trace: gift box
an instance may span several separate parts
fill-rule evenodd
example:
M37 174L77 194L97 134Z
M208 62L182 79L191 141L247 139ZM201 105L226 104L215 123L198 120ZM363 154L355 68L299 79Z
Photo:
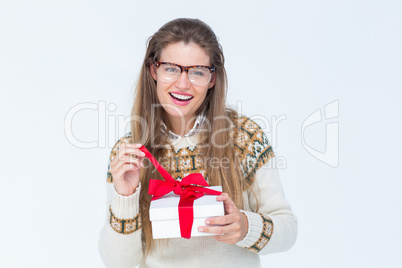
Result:
M148 194L152 195L150 207L150 219L152 224L153 236L154 239L162 238L181 237L188 239L192 236L213 235L206 233L198 233L197 228L202 225L205 225L205 220L210 217L223 216L224 212L223 203L216 201L216 195L220 195L222 192L215 189L221 189L221 186L210 187L204 178L201 173L192 173L186 176L179 181L174 179L158 162L143 145L140 149L151 162L162 176L164 180L149 179Z
M156 200L152 200L150 206L149 214L152 227L153 238L156 239L181 237L180 225L178 208L180 199L180 196L172 192L171 192ZM223 201L216 201L216 195L211 195L205 194L205 195L195 200L193 206L193 224L191 230L191 237L198 236L209 236L214 234L202 232L198 232L198 227L206 225L204 221L208 218L224 215L224 210ZM204 187L218 191L222 191L222 186L212 186L210 187Z

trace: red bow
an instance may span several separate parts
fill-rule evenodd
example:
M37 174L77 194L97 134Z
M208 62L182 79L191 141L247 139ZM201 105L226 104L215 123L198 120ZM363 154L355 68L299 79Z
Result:
M191 231L193 223L193 204L195 200L203 196L204 193L214 195L220 195L222 192L203 187L200 186L209 186L208 184L200 173L193 173L183 178L182 181L175 181L173 177L165 170L145 147L143 146L139 149L146 154L144 155L149 159L165 180L166 181L151 179L150 178L148 194L153 195L152 200L155 200L160 198L168 193L173 191L175 194L180 195L180 199L178 208L181 237L189 239L191 236Z

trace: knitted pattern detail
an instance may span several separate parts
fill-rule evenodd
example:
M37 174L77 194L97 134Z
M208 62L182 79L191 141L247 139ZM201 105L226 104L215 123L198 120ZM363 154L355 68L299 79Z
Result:
M268 162L268 160L274 157L274 153L268 139L262 129L253 121L250 118L243 116L235 118L233 121L234 125L233 133L234 145L236 149L236 153L241 163L240 168L245 179L251 182L257 170Z
M263 249L268 243L272 236L274 226L272 220L263 216L261 213L259 213L263 221L263 229L261 234L258 240L251 246L245 249L248 249L253 251L256 253L257 253Z
M116 217L115 216L112 211L111 207L109 207L109 221L112 228L117 232L123 234L130 234L140 229L141 227L141 222L139 214L137 214L137 216L132 219L120 219Z
M161 161L161 165L171 174L174 179L179 181L190 174L195 173L201 173L207 180L207 175L204 168L205 166L203 154L199 148L195 146L190 146L192 147L188 147L177 149L179 150L166 149Z

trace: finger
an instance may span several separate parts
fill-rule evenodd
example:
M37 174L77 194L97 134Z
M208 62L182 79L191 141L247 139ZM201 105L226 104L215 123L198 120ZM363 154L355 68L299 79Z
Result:
M139 148L134 148L125 146L125 147L120 148L119 151L119 156L123 156L129 154L133 154L143 157L145 156L145 153L138 149Z
M129 171L134 171L138 169L138 167L136 165L132 164L123 164L120 168L115 171L112 171L112 175L115 180L121 180L123 177L124 173L128 172Z
M127 161L126 159L125 164L133 164L139 167L140 167L142 162L141 163L142 159L133 157L127 157Z
M211 233L216 234L241 234L241 226L239 222L235 222L227 225L203 226L202 225L203 232Z
M132 170L136 170L138 169L138 165L136 164L124 164L122 167L122 168L124 172Z
M139 158L128 156L123 160L124 161L119 162L120 166L124 165L125 164L131 164L133 165L138 169L142 167L143 167L143 166L142 162L143 158ZM118 164L117 166L119 166Z
M217 234L223 234L236 233L240 233L241 228L240 223L237 222L226 225L222 225L212 226L211 225L207 226L203 226L199 227L199 231L202 232Z
M126 146L132 148L141 148L142 146L142 144L137 144L129 143L125 143Z
M120 160L121 160L124 155L131 153L133 153L137 155L143 155L140 153L141 151L137 148L139 148L143 145L142 144L138 144L122 143L124 144L120 144L115 156L113 158L111 162L111 163L115 163ZM143 154L145 157L145 153ZM137 150L139 151L136 151Z
M122 159L127 155L134 155L138 157L145 157L145 153L139 150L139 149L128 147L124 147L119 149L118 157L118 161Z
M116 174L115 175L115 176L119 175L127 171L128 170L136 170L144 166L142 162L143 158L138 158L127 156L126 155L123 159L119 159L121 160L116 162L112 164L111 165L111 172ZM131 166L124 166L126 165L133 165Z
M138 156L139 155L134 152L131 154L125 154L119 155L113 159L111 163L111 167L114 166L120 166L125 163L131 163L129 162L133 159L140 159L142 162L142 158L144 157Z
M133 155L135 156L131 155L128 157L129 161L128 163L137 163L139 167L144 167L144 162L143 164L144 157L139 156L135 155Z
M219 235L223 235L227 230L226 226L200 226L198 229L199 232L208 233Z
M240 217L239 214L235 213L231 213L233 214L228 214L224 216L215 217L206 219L205 223L208 225L226 225L231 224L237 221L240 221Z
M225 234L223 235L218 235L212 236L216 241L223 242L229 244L234 244L238 242L239 240L238 235L234 234Z
M225 213L228 214L238 211L238 209L237 207L230 197L227 193L223 193L219 196L216 197L217 201L223 201L224 203Z

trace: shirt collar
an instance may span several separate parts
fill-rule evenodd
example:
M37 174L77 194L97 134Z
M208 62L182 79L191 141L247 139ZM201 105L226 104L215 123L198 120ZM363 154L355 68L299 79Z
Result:
M187 137L192 136L200 132L200 126L205 122L206 118L207 117L203 114L201 114L196 117L196 120L192 129L186 134L183 137ZM169 130L169 136L168 134L169 139L181 139L182 137L179 135L174 133ZM165 132L166 128L166 127L165 123L162 123L162 131Z

